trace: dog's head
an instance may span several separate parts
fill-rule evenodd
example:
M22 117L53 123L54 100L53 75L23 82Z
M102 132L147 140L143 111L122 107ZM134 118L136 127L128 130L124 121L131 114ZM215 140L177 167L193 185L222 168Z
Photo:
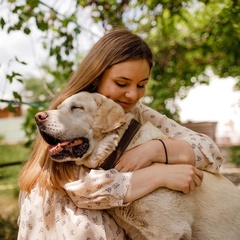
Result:
M35 119L40 133L43 138L49 145L49 149L50 155L53 160L61 162L64 161L75 161L85 165L88 167L96 167L100 165L100 163L89 162L88 156L92 154L98 146L103 139L110 135L112 135L110 144L118 144L113 142L117 137L116 130L127 122L123 108L113 101L100 94L96 93L80 92L68 98L62 102L56 110L49 110L45 112L36 113ZM109 148L109 146L101 146L102 150L98 149L95 155L103 155L104 148ZM88 160L85 163L84 160Z

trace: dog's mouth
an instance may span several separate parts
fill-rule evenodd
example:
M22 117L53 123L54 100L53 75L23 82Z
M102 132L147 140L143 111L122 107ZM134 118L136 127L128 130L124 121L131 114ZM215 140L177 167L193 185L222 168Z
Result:
M70 160L74 160L77 158L82 158L89 148L89 141L87 138L83 137L77 139L71 140L63 140L57 139L43 131L40 131L41 135L45 141L49 144L49 152L52 159L60 162Z

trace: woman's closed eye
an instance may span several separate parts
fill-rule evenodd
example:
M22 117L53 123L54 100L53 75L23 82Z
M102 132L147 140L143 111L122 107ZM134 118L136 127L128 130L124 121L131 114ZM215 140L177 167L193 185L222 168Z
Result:
M129 84L128 83L124 83L116 82L116 85L123 88L123 87L127 87ZM142 84L138 84L137 87L138 88L145 88L146 84L146 83Z
M146 84L142 85L137 85L138 88L145 88Z
M120 87L125 87L129 84L125 83L116 82L116 85Z

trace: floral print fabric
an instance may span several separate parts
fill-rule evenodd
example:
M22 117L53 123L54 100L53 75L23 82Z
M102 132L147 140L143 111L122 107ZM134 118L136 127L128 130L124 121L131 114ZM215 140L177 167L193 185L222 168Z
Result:
M115 170L103 171L105 170L95 170L89 171L79 166L80 172L80 180L75 182L64 184L62 192L59 190L51 192L47 191L44 197L41 196L37 187L33 189L29 195L22 192L19 199L20 210L18 240L70 240L121 240L126 239L123 229L119 228L113 219L103 210L92 210L95 209L105 209L116 206L123 206L123 199L128 188L132 173L119 173Z
M222 155L219 149L212 139L205 135L200 133L197 133L187 128L180 125L176 122L170 119L158 112L140 103L132 109L132 111L136 117L136 119L142 123L149 121L155 126L159 128L163 133L171 139L179 140L183 140L188 141L194 151L196 159L196 168L203 169L207 171L215 173L215 172L219 172L223 159Z

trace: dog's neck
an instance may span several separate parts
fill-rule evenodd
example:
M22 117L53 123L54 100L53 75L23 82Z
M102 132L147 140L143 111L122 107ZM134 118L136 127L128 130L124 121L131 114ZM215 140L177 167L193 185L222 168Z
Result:
M114 130L103 135L98 139L94 139L94 145L92 151L81 160L81 162L76 161L77 164L82 164L88 167L89 168L98 168L105 160L116 148L129 125L133 118L133 114L127 113L129 114L125 114L126 120L126 122Z
M127 148L133 138L138 131L140 129L141 125L137 120L133 119L132 119L128 127L124 133L118 145L114 151L105 159L103 163L100 167L104 169L104 170L108 170L115 167L117 164L120 158L124 152Z

